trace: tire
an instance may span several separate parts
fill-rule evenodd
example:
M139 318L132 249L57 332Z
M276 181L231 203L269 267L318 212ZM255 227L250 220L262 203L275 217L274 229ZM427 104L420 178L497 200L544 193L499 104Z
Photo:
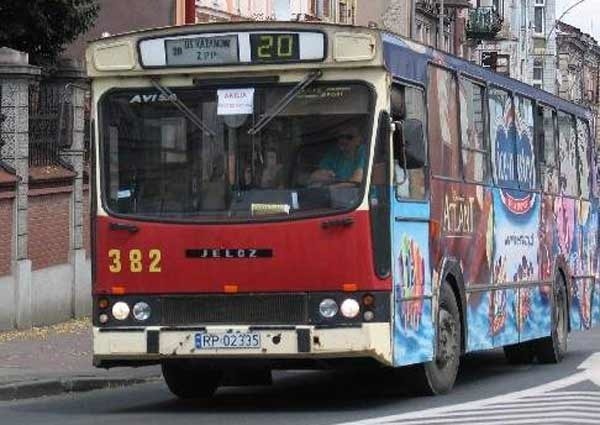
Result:
M418 393L425 395L434 395L447 394L453 387L459 370L461 347L461 324L458 306L453 290L448 283L444 283L441 288L436 332L437 338L436 357L430 362L418 366L420 372L418 376Z
M504 353L508 363L514 365L531 364L535 358L535 347L529 342L516 344L503 347Z
M164 379L170 391L179 398L183 399L212 397L219 385L222 377L222 372L218 370L208 369L199 369L188 363L178 362L166 362L162 364L162 371Z
M566 289L566 283L562 274L558 271L553 290L551 336L543 338L537 341L535 348L536 355L540 363L559 363L564 357L567 351L568 331L568 301Z

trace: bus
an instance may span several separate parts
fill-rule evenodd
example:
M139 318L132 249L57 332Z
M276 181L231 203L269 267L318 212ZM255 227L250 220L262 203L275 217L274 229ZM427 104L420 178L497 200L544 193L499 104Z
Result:
M435 49L377 29L319 23L245 22L205 24L143 31L96 40L86 50L87 69L91 79L95 138L92 154L93 355L96 367L160 365L170 391L180 398L211 396L220 385L267 380L273 369L353 367L367 365L395 373L409 368L416 376L406 385L428 394L444 394L453 388L461 357L465 353L502 347L510 363L559 363L567 351L568 332L590 328L600 322L598 247L598 190L592 114L590 110Z

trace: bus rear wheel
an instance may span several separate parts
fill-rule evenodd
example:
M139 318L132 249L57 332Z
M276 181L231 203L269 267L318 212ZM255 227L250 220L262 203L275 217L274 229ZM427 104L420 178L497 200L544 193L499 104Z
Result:
M431 361L422 365L420 392L427 395L436 395L448 393L453 388L458 372L460 361L461 324L459 311L455 295L452 289L448 283L444 283L441 287L437 325L437 345L435 358Z
M184 399L209 397L214 394L220 383L222 376L222 371L211 369L199 368L187 362L166 362L162 364L162 371L164 379L170 391L179 398Z
M535 347L537 357L540 363L559 363L564 357L567 351L568 329L568 314L566 284L565 280L561 272L558 272L553 289L552 318L552 331L550 336L538 340Z

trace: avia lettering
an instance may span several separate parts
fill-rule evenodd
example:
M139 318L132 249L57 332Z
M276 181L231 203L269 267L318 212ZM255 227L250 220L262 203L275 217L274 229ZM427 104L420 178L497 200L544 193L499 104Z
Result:
M170 97L163 94L155 93L157 94L141 95L135 95L130 99L129 103L133 103L144 104L158 102L167 102L171 100ZM177 96L173 94L172 96L175 100Z
M469 234L473 233L475 228L474 217L474 211L475 197L463 197L454 193L451 197L445 194L444 203L443 228L444 233L450 233Z

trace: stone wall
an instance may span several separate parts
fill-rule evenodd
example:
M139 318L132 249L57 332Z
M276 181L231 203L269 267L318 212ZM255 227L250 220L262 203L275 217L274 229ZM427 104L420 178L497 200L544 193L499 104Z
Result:
M84 227L83 173L84 165L83 134L84 129L83 102L85 88L81 70L71 67L65 68L42 80L41 69L29 65L27 54L0 47L0 179L0 329L27 328L33 325L50 324L73 317L87 315L91 313L91 289L90 266L84 250ZM63 128L53 121L33 108L31 90L41 84L51 85L61 103ZM30 157L32 137L40 148L51 147L44 164L38 163L36 157ZM42 135L31 133L32 123L43 119ZM67 141L60 144L56 141L66 137ZM55 128L54 133L46 128Z
M32 270L36 270L69 263L70 242L71 198L72 194L68 187L56 193L49 193L45 191L30 197L28 213L29 221L29 257L32 262Z
M13 232L13 218L14 202L13 204L14 197L12 196L3 198L0 192L0 238L2 242L0 244L0 277L8 275L11 273L12 252L13 248L12 238Z

